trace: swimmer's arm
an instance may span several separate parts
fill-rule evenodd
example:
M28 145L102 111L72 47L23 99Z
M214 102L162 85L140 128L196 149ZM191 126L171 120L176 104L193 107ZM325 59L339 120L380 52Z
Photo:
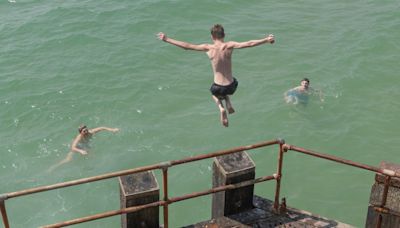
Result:
M117 132L120 130L117 128L101 127L98 127L98 128L91 129L90 132L90 133L94 134L100 131L104 131L104 130L112 132Z
M228 48L234 48L238 49L243 48L254 47L262 44L269 43L273 44L275 42L274 35L271 34L269 35L263 39L255 40L251 40L244 42L238 42L232 41L228 42Z
M74 140L71 147L71 150L79 153L83 155L87 155L88 154L87 151L84 150L77 147L77 145L80 141L81 139L81 135L78 135Z
M167 37L165 33L160 32L158 35L159 39L163 41L171 44L184 49L187 50L204 51L208 51L209 49L209 44L201 44L199 45L193 44L186 42L177 40Z

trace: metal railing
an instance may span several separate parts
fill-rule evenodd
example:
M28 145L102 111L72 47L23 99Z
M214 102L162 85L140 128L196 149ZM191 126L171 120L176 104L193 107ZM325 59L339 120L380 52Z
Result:
M104 218L133 212L152 207L163 207L163 211L164 227L168 228L168 205L176 202L219 192L243 187L271 180L276 180L275 194L273 208L278 213L281 177L282 177L283 158L284 152L293 151L355 167L375 172L385 176L384 190L381 205L373 205L373 207L379 214L377 223L377 227L381 227L382 218L381 214L391 213L396 215L397 214L385 207L390 179L394 177L400 178L400 174L393 171L359 163L341 158L313 151L287 144L281 139L267 141L251 145L238 147L230 149L186 158L178 160L174 160L157 164L95 176L56 184L44 186L13 192L2 194L0 196L0 209L2 216L4 227L10 228L5 205L5 201L14 198L46 191L98 181L152 170L162 170L163 176L163 200L139 206L130 207L118 210L114 210L85 217L45 226L45 228L56 227L62 227L72 225ZM169 198L168 193L168 169L173 166L196 161L259 148L279 144L277 172L270 176L265 176L235 184L226 185L199 192L196 192L177 197Z

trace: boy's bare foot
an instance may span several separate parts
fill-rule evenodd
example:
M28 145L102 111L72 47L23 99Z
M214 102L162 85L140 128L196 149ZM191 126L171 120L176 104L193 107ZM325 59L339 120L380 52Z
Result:
M227 115L225 110L221 110L220 112L221 124L222 122L223 126L228 127L229 124L228 121Z
M228 107L228 113L230 114L232 114L236 111L232 108L234 107Z

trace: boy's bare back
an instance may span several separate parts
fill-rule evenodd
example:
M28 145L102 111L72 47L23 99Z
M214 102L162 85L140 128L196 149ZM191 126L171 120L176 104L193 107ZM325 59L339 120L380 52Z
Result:
M207 54L211 62L212 67L214 75L214 83L221 85L227 85L231 84L233 80L232 71L232 67L231 58L233 50L233 48L228 48L228 44L223 42L217 42L211 45L209 51L207 51Z

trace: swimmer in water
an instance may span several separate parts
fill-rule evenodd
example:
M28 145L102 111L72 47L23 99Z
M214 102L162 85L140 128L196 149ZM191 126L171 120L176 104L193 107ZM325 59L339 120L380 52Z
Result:
M214 75L214 82L211 87L210 90L213 99L219 108L220 114L220 120L223 126L228 127L228 119L226 109L230 115L235 112L230 100L230 95L233 95L238 85L238 81L232 76L232 61L231 61L233 49L238 49L252 47L267 43L273 44L276 40L272 34L266 36L262 39L245 41L247 42L224 41L225 34L224 29L221 25L217 24L211 28L211 36L213 43L211 44L200 44L198 45L176 40L169 37L165 34L161 32L158 35L159 39L163 41L184 49L189 50L201 51L206 52L211 62ZM223 102L225 99L225 107Z
M99 127L91 129L90 129L85 125L81 125L78 129L79 134L76 136L71 146L71 150L67 155L65 159L50 168L49 171L53 170L59 166L68 162L72 160L73 153L79 153L82 155L87 155L88 153L86 149L89 147L88 144L93 135L101 131L119 132L118 131L120 130L117 128Z
M307 78L303 78L300 83L300 84L301 85L291 89L284 93L284 96L286 103L291 103L296 104L300 103L303 104L307 104L310 97L308 96L317 94L319 97L321 102L325 101L324 100L322 92L311 87L310 84L310 80Z

